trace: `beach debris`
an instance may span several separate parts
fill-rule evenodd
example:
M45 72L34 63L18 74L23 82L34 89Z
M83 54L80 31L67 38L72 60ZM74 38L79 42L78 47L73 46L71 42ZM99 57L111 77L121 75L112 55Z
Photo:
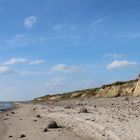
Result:
M88 113L88 110L86 108L82 107L82 109L81 107L79 113Z
M42 118L41 115L37 115L36 117L38 118Z
M71 109L71 105L68 105L63 108L67 109Z
M84 119L88 121L92 119L88 118L86 119Z
M90 121L95 121L97 119L94 118Z
M125 101L129 101L129 97L125 97L124 101L125 99Z
M27 136L25 134L21 134L20 138L23 138Z
M15 114L15 112L13 111L10 113Z
M75 104L79 106L83 105L83 103L78 102Z
M36 108L33 108L33 111L36 111Z
M9 116L9 114L6 114L6 116Z
M105 137L106 136L105 133L101 133L103 134L101 135Z
M9 138L12 138L14 136L10 135L9 134Z
M10 118L8 117L7 117L2 120L8 120Z
M37 120L32 120L35 122L37 122Z
M51 129L56 128L58 128L58 126L56 122L54 121L49 121L47 127L47 128Z
M43 131L43 132L47 132L48 130L46 127Z

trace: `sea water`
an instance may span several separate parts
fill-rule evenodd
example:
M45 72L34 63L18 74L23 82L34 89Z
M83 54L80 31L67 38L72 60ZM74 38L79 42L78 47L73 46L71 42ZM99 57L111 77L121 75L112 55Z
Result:
M11 108L12 104L11 102L0 102L0 112L5 110Z

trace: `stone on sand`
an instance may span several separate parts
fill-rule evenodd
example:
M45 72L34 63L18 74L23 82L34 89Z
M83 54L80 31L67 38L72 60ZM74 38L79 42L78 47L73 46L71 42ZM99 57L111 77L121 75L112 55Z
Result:
M63 108L67 109L71 109L71 105L68 105Z
M87 109L83 107L82 109L81 107L79 113L88 113L88 110Z
M41 115L38 115L35 117L40 118L41 118Z
M125 99L125 101L129 101L129 97L125 97L124 101Z
M15 114L15 112L13 111L10 113Z
M46 127L43 131L43 132L47 132L48 130Z
M47 125L47 128L51 129L56 128L58 128L58 126L56 122L54 121L49 121Z
M25 134L21 134L20 138L23 138L27 136Z

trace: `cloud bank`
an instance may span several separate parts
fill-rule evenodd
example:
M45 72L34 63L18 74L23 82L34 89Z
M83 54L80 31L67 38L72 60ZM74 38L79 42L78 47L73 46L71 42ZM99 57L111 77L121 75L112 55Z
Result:
M0 75L9 74L10 73L14 73L14 70L12 68L4 66L0 66Z
M138 63L129 61L123 60L125 61L118 61L116 60L114 61L108 65L107 64L107 69L114 69L127 68L133 67L137 65L137 64Z

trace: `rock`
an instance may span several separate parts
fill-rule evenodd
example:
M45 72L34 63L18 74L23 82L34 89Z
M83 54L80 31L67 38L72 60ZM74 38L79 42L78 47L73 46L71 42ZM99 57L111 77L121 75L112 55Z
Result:
M88 110L85 108L81 108L79 112L80 113L88 113Z
M125 99L125 101L129 101L129 97L125 97L124 101Z
M33 108L33 111L36 111L36 108Z
M94 119L93 117L91 121L96 121L95 117Z
M12 138L14 136L10 135L9 134L9 138Z
M139 100L133 100L133 102L131 103L135 104L139 104L140 102Z
M58 128L57 123L54 121L49 121L47 127L47 128L51 129L56 128Z
M105 134L103 132L102 135L103 136L105 137Z
M92 119L88 118L86 119L84 119L88 121Z
M67 109L71 109L71 107L72 106L68 105L63 108Z
M15 112L13 111L10 113L15 114Z
M23 138L27 136L25 134L21 134L20 138Z
M7 117L2 120L8 120L10 118L8 117Z
M37 118L41 118L41 116L39 115L36 116Z
M48 130L46 127L43 131L43 132L47 132Z

